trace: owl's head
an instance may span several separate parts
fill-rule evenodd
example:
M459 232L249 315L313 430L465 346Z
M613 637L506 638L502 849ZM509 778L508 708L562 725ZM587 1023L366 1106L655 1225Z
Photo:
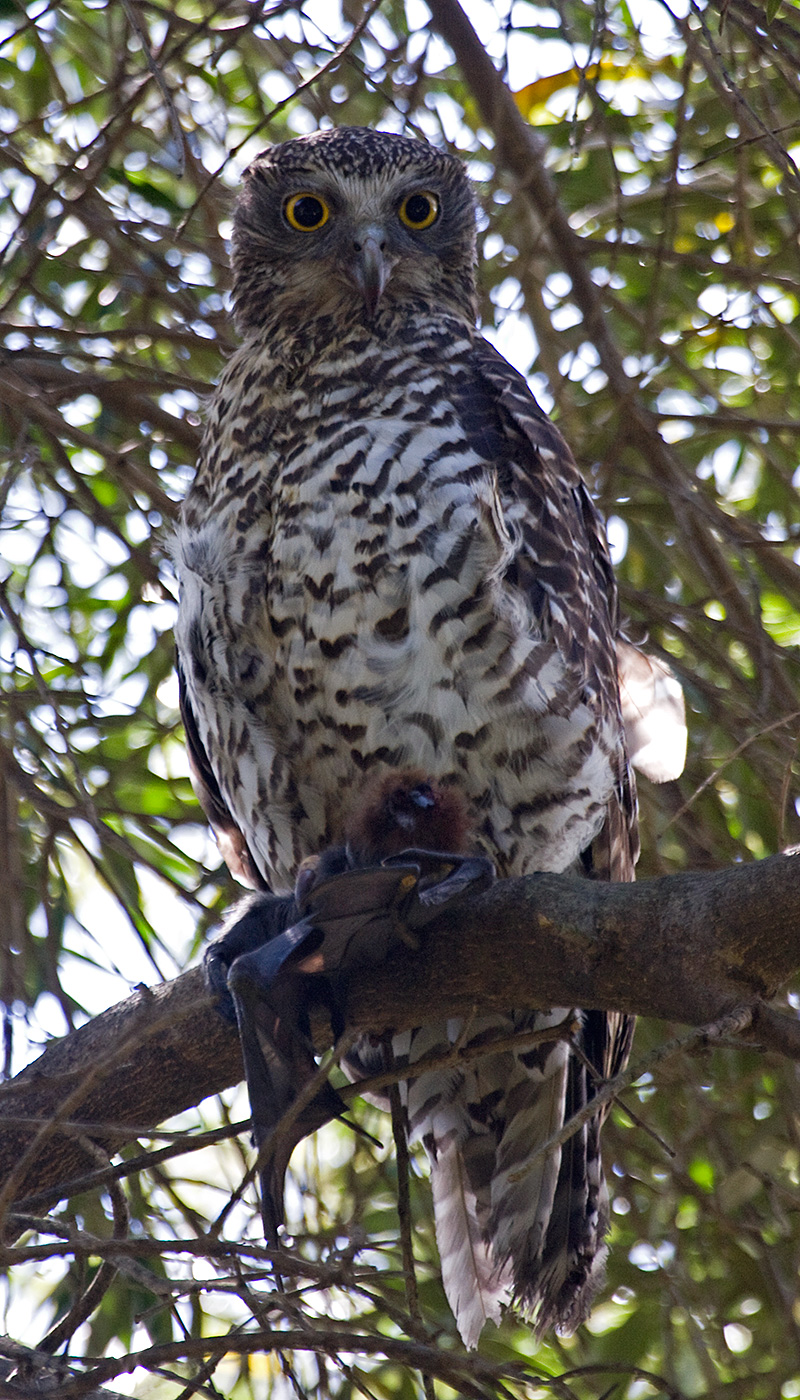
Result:
M463 163L421 141L363 128L340 128L293 140L263 151L247 170L234 221L233 259L236 318L241 330L250 333L265 328L301 331L322 317L373 322L408 311L448 312L475 324L475 203Z

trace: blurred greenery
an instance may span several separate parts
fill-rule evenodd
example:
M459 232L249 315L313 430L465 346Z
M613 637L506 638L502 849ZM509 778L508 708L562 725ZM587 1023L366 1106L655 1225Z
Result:
M246 0L40 0L0 2L0 333L1 569L0 854L4 907L0 962L7 1062L18 1068L40 1043L124 996L127 984L172 975L190 960L234 893L192 797L178 720L171 637L176 592L169 533L191 474L207 391L232 347L226 245L240 172L262 145L331 124L369 124L414 133L461 153L479 185L483 326L558 420L608 517L630 634L669 659L685 686L690 716L690 757L680 782L642 790L642 876L757 859L799 840L797 764L800 580L798 569L800 122L797 118L800 4L642 0L477 0L463 7L546 147L547 163L603 308L603 337L589 333L559 255L515 175L497 162L498 140L421 0L250 2ZM800 1395L800 1088L794 1064L734 1045L672 1056L638 1082L606 1128L607 1165L615 1194L607 1290L578 1336L542 1342L512 1318L484 1335L478 1357L464 1363L438 1279L424 1164L414 1163L411 1190L422 1319L409 1317L400 1269L395 1161L386 1120L367 1108L358 1115L388 1145L380 1152L332 1126L299 1149L287 1202L308 1267L282 1312L269 1296L251 1194L214 1224L249 1163L248 1135L151 1164L114 1189L76 1198L27 1230L20 1243L33 1252L2 1283L6 1331L36 1347L60 1316L70 1357L103 1357L112 1387L160 1400L191 1394L416 1396L424 1391L418 1361L400 1342L431 1344L436 1396L793 1398ZM101 1257L69 1246L70 1232L110 1238L123 1211L127 1264L101 1281L86 1318L78 1305ZM247 1117L241 1089L170 1125L179 1132ZM665 480L636 425L644 413L679 469ZM641 1061L673 1028L640 1024L634 1056ZM295 1347L276 1352L262 1329L289 1330ZM609 344L625 365L626 386L610 373Z

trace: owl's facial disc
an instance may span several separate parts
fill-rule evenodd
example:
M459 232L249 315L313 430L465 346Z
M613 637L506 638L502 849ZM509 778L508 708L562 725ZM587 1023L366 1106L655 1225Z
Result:
M386 234L379 224L371 224L357 230L353 243L353 254L347 269L361 294L369 317L373 318L398 256L388 251Z

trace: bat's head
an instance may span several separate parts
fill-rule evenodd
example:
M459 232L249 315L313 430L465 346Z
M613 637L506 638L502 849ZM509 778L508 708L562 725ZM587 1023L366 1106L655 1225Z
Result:
M460 789L443 784L421 769L389 769L370 780L352 811L345 830L348 845L358 863L373 863L412 847L424 850L464 853L471 847L470 834L471 824L466 796Z

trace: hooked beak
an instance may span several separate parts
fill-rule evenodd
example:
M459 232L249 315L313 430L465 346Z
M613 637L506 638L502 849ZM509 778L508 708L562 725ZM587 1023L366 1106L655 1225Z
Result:
M369 318L373 318L396 261L395 257L386 253L384 246L385 240L382 230L376 227L369 227L354 242L355 254L350 270L352 277L362 296Z

